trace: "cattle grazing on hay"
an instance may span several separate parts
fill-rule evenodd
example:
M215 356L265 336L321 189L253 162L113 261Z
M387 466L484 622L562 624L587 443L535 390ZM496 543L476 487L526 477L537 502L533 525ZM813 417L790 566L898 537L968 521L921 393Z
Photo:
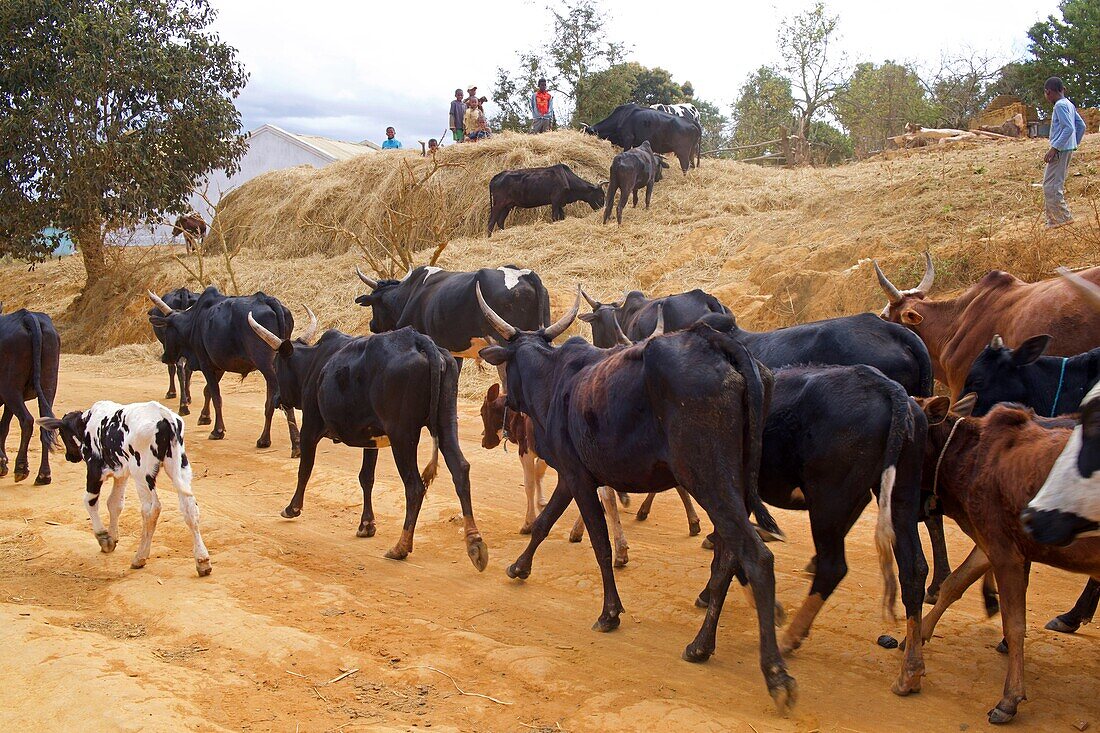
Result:
M20 426L20 441L14 468L14 479L18 482L27 478L30 473L28 450L34 430L34 419L25 403L36 398L40 417L53 417L53 402L57 391L60 356L60 339L50 317L45 314L22 309L0 316L0 402L3 406L3 413L0 419L0 478L8 473L9 463L5 445L12 418L16 417ZM53 432L41 427L40 434L42 452L39 470L34 482L37 486L51 483L49 453L54 441Z
M604 212L603 223L605 224L610 220L612 208L615 207L617 224L621 225L623 212L628 196L632 195L634 208L638 203L638 190L644 187L646 191L645 198L645 208L649 210L654 184L662 179L662 169L669 167L662 157L654 153L648 141L644 141L641 145L618 154L612 161ZM616 207L616 191L618 195L618 203Z
M225 434L220 387L220 379L227 372L245 375L258 370L265 378L266 390L264 429L256 443L257 449L271 446L270 428L275 405L276 380L273 354L249 326L248 317L252 315L269 330L289 339L294 326L293 314L277 299L260 292L247 296L226 296L210 285L191 307L183 311L172 308L151 291L148 296L160 313L149 318L154 327L164 329L162 363L174 364L184 357L194 361L206 380L204 391L205 402L198 421L199 425L210 424L210 407L213 402L215 417L210 439L221 440ZM293 410L285 407L292 448L292 457L298 457L299 445L298 430ZM310 331L316 331L316 321L311 317Z
M178 373L180 387L179 397L180 401L178 414L185 416L190 414L189 405L191 403L190 382L193 369L185 355L178 362L167 365L169 380L169 386L164 398L171 399L177 397L176 386L176 378ZM181 311L189 309L198 299L199 294L183 287L167 292L160 296L162 301L172 309ZM164 343L164 328L159 326L153 326L154 335L163 347ZM153 317L161 314L160 308L155 307L148 311L148 316Z
M296 406L302 410L301 453L296 491L281 516L294 519L302 513L305 489L315 464L318 443L323 437L364 450L359 479L363 495L363 509L357 537L373 537L376 530L372 498L378 448L389 445L405 490L406 512L400 539L385 557L403 560L413 551L414 530L426 490L436 475L440 451L450 470L461 505L468 556L479 571L485 570L489 553L474 520L470 495L469 466L460 449L457 428L458 367L453 357L427 337L407 327L372 337L353 337L334 330L327 331L315 345L278 336L249 314L247 323L273 355L277 377L279 403L285 410ZM422 473L417 470L417 449L422 428L427 426L436 446L431 460Z
M507 365L507 405L531 417L539 455L558 471L558 483L546 507L533 524L530 545L507 571L511 578L529 577L533 553L572 499L576 501L590 535L603 581L603 609L593 628L604 632L617 628L623 608L616 589L606 524L597 493L600 486L631 492L659 491L681 485L703 506L716 526L716 541L709 585L710 601L702 628L682 656L688 661L703 662L714 652L717 624L732 577L751 584L759 624L761 668L770 694L780 711L795 703L796 688L776 643L774 558L748 522L752 511L767 530L780 533L757 493L761 436L772 379L736 340L703 324L614 352L600 349L575 336L556 349L552 344L576 319L581 298L579 288L573 306L554 324L534 331L518 329L492 310L477 288L477 302L503 342L480 350L482 358L494 365Z
M193 211L188 213L179 215L173 224L172 233L173 239L181 234L183 235L188 252L193 251L204 242L207 231L207 224L200 214Z
M594 211L602 207L605 201L604 182L595 185L579 177L565 163L547 167L503 171L495 175L489 183L490 210L487 235L491 237L494 227L503 230L506 218L514 208L535 208L548 205L552 206L551 221L565 220L565 205L583 201Z
M65 447L67 461L74 463L84 462L88 468L84 503L102 552L109 553L115 549L119 536L118 522L123 508L127 478L132 478L140 499L143 522L141 539L131 564L134 569L143 568L150 555L152 538L159 517L161 506L156 490L156 480L161 470L168 475L177 493L183 519L192 534L196 569L200 577L211 574L210 558L199 531L199 509L191 488L192 468L185 451L183 421L178 415L156 402L123 405L108 401L98 401L87 410L67 413L63 418L40 418L39 425L50 430L57 430ZM102 485L109 478L113 478L113 487L107 501L109 524L105 529L100 517L98 503Z
M926 447L923 478L924 486L935 491L947 516L955 520L977 545L965 561L956 568L942 586L939 600L923 620L922 637L928 643L943 612L992 567L1000 592L1001 617L1009 663L1002 699L988 712L990 723L1006 723L1016 716L1019 703L1026 698L1023 674L1023 647L1026 624L1026 595L1031 562L1038 562L1100 580L1100 539L1084 539L1064 548L1041 544L1031 536L1018 517L1036 494L1070 438L1071 429L1043 426L1030 410L1011 405L999 405L982 418L970 416L973 399L969 394L952 407L946 397L931 398L923 405L929 421L929 439Z
M592 125L585 125L582 131L607 140L626 151L648 141L653 151L659 154L674 153L678 159L685 174L692 165L698 165L700 151L701 129L694 121L632 103L617 106L604 120Z

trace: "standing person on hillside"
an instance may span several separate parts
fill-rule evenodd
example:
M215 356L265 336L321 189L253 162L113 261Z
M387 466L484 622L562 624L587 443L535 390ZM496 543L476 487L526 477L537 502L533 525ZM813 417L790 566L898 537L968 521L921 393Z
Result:
M461 89L456 89L454 93L454 98L450 104L448 125L455 142L461 142L464 137L464 123L465 105L463 99L463 93Z
M1053 106L1050 134L1050 148L1044 156L1045 168L1043 183L1045 212L1049 229L1071 224L1074 219L1064 197L1065 182L1072 153L1080 143L1085 133L1085 124L1072 102L1066 96L1062 80L1057 77L1050 77L1045 81L1044 96Z
M554 117L553 97L547 90L547 83L545 78L539 78L538 83L538 88L532 95L530 99L530 106L532 118L532 133L537 134L550 131Z
M381 146L383 150L394 149L400 149L403 147L401 142L395 138L395 128L391 127L386 127L386 140L384 140Z

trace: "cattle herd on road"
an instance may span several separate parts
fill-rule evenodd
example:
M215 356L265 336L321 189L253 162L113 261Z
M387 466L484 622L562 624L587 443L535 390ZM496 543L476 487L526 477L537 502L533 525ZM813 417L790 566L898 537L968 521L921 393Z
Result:
M1023 655L1027 583L1033 561L1087 576L1089 584L1075 606L1046 627L1069 634L1092 619L1100 592L1100 266L1030 284L995 270L955 298L933 299L934 264L926 253L924 278L916 288L900 290L875 263L874 272L888 302L880 315L858 314L763 332L743 330L727 307L700 289L653 299L636 290L611 303L598 300L577 286L567 311L554 321L547 291L536 272L511 265L460 273L419 266L399 280L357 275L367 289L355 302L371 309L370 337L320 330L314 313L296 339L292 312L265 293L227 297L216 290L149 293L151 322L169 372L168 399L179 393L179 415L189 414L191 371L205 377L199 425L212 424L211 440L226 435L219 381L225 373L261 372L266 382L265 423L256 447L270 447L273 410L286 414L293 457L299 458L296 490L281 516L298 518L322 437L362 450L360 538L377 533L371 498L379 449L389 447L406 494L401 536L385 556L402 560L411 553L418 514L442 455L461 505L466 553L479 572L488 565L488 548L474 519L468 463L458 439L458 382L463 360L476 357L499 368L482 406L483 447L514 442L523 468L529 545L505 571L510 578L530 578L535 552L572 501L581 513L570 539L588 531L602 580L602 605L593 629L609 632L619 626L622 609L614 572L629 561L617 505L634 493L646 494L637 518L648 516L655 493L675 488L684 502L691 535L702 532L696 502L713 526L703 545L713 551L709 577L694 603L706 610L698 633L682 654L691 663L713 655L722 607L734 577L751 600L758 618L761 672L778 709L794 705L798 689L784 658L805 642L815 619L846 574L845 538L870 502L876 505L874 540L882 573L882 610L894 614L899 588L906 626L901 666L891 689L900 696L921 690L925 669L923 651L944 611L984 576L988 611L1001 614L1008 668L1003 695L988 714L994 724L1012 720L1024 698ZM21 310L0 315L0 477L9 471L3 443L13 416L22 430L14 471L16 482L29 477L28 447L36 425L24 402L37 399L43 452L36 484L50 483L49 448L60 441L68 461L87 464L84 502L102 552L114 551L127 477L137 485L145 525L131 567L145 566L159 510L155 481L162 469L177 490L200 577L212 569L201 535L181 417L157 403L122 405L106 401L54 418L61 343L48 315ZM551 204L558 220L566 203L582 200L610 215L612 200L647 186L647 199L662 164L654 150L674 151L687 171L697 137L679 145L653 132L670 117L679 122L660 132L671 137L691 119L629 104L590 129L623 145L634 162L611 168L611 191L582 181L565 166L501 173L491 183L490 235L514 206ZM815 549L809 593L778 634L785 614L775 595L774 558L764 542L784 537L768 507L807 511ZM943 516L953 519L976 546L952 571L943 536ZM918 531L923 521L932 539L934 570L931 582ZM425 427L433 442L432 458L421 471L416 452ZM99 518L100 487L112 477L107 528ZM579 320L591 326L591 342L577 335L555 344ZM556 486L544 500L541 481L548 465L556 470ZM948 396L934 396L934 379L944 384Z

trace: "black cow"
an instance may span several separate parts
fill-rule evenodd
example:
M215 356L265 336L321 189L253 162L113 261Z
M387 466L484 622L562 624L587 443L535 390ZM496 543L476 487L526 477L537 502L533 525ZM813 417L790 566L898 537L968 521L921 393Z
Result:
M147 295L161 313L149 318L153 326L164 328L162 363L174 364L186 355L204 375L206 382L204 390L205 402L198 421L199 425L210 424L210 406L212 401L216 415L210 439L223 439L225 434L220 387L220 379L227 372L245 375L257 370L263 375L266 385L265 418L264 429L256 444L259 449L271 446L271 421L275 406L276 378L273 354L249 327L248 316L253 313L259 322L273 332L289 338L295 324L291 312L275 298L260 291L250 296L226 296L210 285L189 309L181 311L172 308L151 291ZM292 447L292 458L299 454L299 436L293 410L285 407ZM316 322L311 313L310 331L316 331Z
M616 213L617 223L621 225L623 212L628 196L632 195L634 208L638 203L638 190L644 187L646 191L644 208L649 209L654 184L662 179L661 170L669 167L664 159L653 153L650 143L646 141L637 147L616 155L612 163L603 220L604 225L609 221L617 192L619 197Z
M547 205L552 206L551 221L565 220L564 206L583 200L595 211L604 205L605 195L602 185L590 183L577 176L565 163L547 167L503 171L495 175L489 183L490 211L488 226L488 237L495 227L503 231L506 218L514 208L535 208Z
M532 271L509 265L494 269L485 268L469 272L452 272L429 266L416 267L401 280L376 280L369 278L357 269L356 274L372 291L355 299L359 305L372 307L371 332L378 334L409 326L428 336L439 346L449 351L456 357L475 357L479 349L488 344L493 330L478 308L474 296L475 287L479 285L492 307L525 329L535 330L549 323L549 296L538 275Z
M703 662L713 654L717 624L732 576L751 584L759 623L761 668L769 691L781 711L795 702L796 687L779 652L775 634L775 584L772 555L751 528L749 510L771 531L780 531L760 501L757 486L762 429L772 380L739 342L702 324L625 349L602 350L575 336L558 349L551 344L576 318L580 304L579 287L574 305L557 323L535 331L517 329L492 310L476 288L479 305L504 342L481 350L482 359L499 366L507 363L507 406L532 418L537 453L558 471L558 483L544 511L535 520L529 546L507 571L510 577L528 578L534 551L572 499L576 501L590 535L603 581L603 610L593 628L606 632L618 627L622 608L613 576L611 548L597 490L601 485L628 492L662 491L680 485L701 504L715 523L717 539L709 586L711 598L705 620L695 640L683 651L686 661Z
M665 331L676 331L686 328L702 317L712 313L730 314L729 310L710 294L698 289L650 300L638 290L628 292L621 301L606 304L596 301L582 291L582 295L592 308L592 312L579 314L579 319L591 325L594 345L601 348L610 348L626 340L632 342L641 341L653 333L656 327L658 310L662 314Z
M653 151L660 154L671 153L676 155L685 174L691 165L699 149L702 129L691 120L662 112L632 103L617 106L608 117L594 125L584 127L584 132L606 139L625 150L635 147L646 141L650 142Z
M0 476L7 475L9 460L4 447L13 415L18 419L22 432L15 462L14 478L18 483L30 475L28 451L35 424L34 419L24 402L37 398L40 418L53 418L53 401L57 391L60 353L60 340L49 315L21 309L0 317L0 402L3 406L3 413L0 419ZM39 486L51 483L49 452L54 442L54 432L43 427L40 431L42 450L40 467L34 483Z
M278 401L283 408L302 408L301 453L296 492L281 515L289 519L301 515L305 489L315 464L317 445L322 438L364 449L359 479L365 501L357 536L372 537L376 532L371 498L378 448L389 444L405 489L406 511L401 538L385 557L404 560L413 549L413 534L427 485L435 478L440 450L451 472L462 509L468 555L480 572L488 563L488 551L474 520L469 488L469 466L460 449L457 428L458 367L454 358L427 337L407 327L373 337L353 337L334 330L327 331L315 346L277 336L248 314L249 326L273 352L279 388ZM426 425L435 442L435 454L421 476L417 469L417 451L421 430Z
M928 423L922 410L898 384L877 370L866 366L795 366L776 370L772 401L764 427L760 479L761 499L780 509L808 509L817 560L809 596L787 626L779 647L785 653L800 646L818 612L846 574L845 537L875 493L879 499L875 540L884 581L883 610L893 615L897 584L891 564L896 556L907 619L907 656L894 689L899 695L920 690L924 666L920 653L908 655L919 648L923 589L927 568L917 529L921 508L921 473ZM700 605L706 605L707 591L700 594Z
M179 394L180 402L178 414L186 416L190 413L188 405L191 403L190 382L193 370L189 365L186 354L178 362L167 365L169 380L169 386L164 398L171 399L177 397L176 386L176 376L179 375L180 390ZM160 299L173 310L185 310L189 308L198 300L199 294L183 287L165 293ZM153 326L154 334L163 347L164 343L164 328L159 326ZM153 317L162 313L157 306L148 310L148 316Z

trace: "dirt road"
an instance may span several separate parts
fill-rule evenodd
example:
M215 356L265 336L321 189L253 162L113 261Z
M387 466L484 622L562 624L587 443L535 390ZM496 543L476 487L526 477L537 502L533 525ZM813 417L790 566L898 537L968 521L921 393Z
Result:
M523 548L521 470L514 452L482 450L476 404L461 405L462 447L471 462L475 512L490 551L489 569L479 575L464 555L457 499L445 472L430 490L421 515L414 552L405 563L382 558L399 535L404 496L389 456L381 456L375 498L378 533L373 539L356 539L361 497L357 482L359 451L324 442L302 516L292 522L278 517L292 492L297 468L278 414L273 449L254 448L262 419L262 383L255 375L243 383L225 379L228 438L212 443L189 416L187 439L213 575L197 578L186 531L169 487L161 486L164 508L147 568L128 569L140 530L140 514L131 488L116 552L100 554L81 503L84 469L54 456L54 485L42 488L0 479L0 645L0 721L23 732L94 728L108 730L384 731L420 729L470 731L953 731L986 727L985 712L1000 696L1006 659L993 650L1001 635L999 622L984 619L978 594L971 592L945 618L925 652L928 674L921 695L902 700L888 692L901 658L873 643L882 632L901 636L902 626L879 620L880 582L872 539L873 509L857 525L848 539L849 575L826 606L812 636L789 660L802 697L790 718L775 715L758 669L756 619L738 592L729 596L714 658L699 667L679 660L702 620L692 602L707 577L709 557L688 534L683 512L673 494L660 498L646 524L624 512L631 560L617 575L625 610L622 628L606 636L589 630L600 610L599 576L589 545L566 543L572 508L540 551L528 582L509 581L503 570ZM1098 628L1093 624L1071 637L1042 630L1047 619L1072 605L1085 580L1039 566L1032 572L1027 653L1028 704L1022 705L1017 730L1067 730L1080 719L1100 726ZM124 402L163 398L164 369L147 361L123 362L65 355L57 414L106 398ZM775 545L778 597L790 609L800 602L810 582L802 570L813 551L804 514L777 512L791 542ZM969 547L956 529L948 536L955 562Z

